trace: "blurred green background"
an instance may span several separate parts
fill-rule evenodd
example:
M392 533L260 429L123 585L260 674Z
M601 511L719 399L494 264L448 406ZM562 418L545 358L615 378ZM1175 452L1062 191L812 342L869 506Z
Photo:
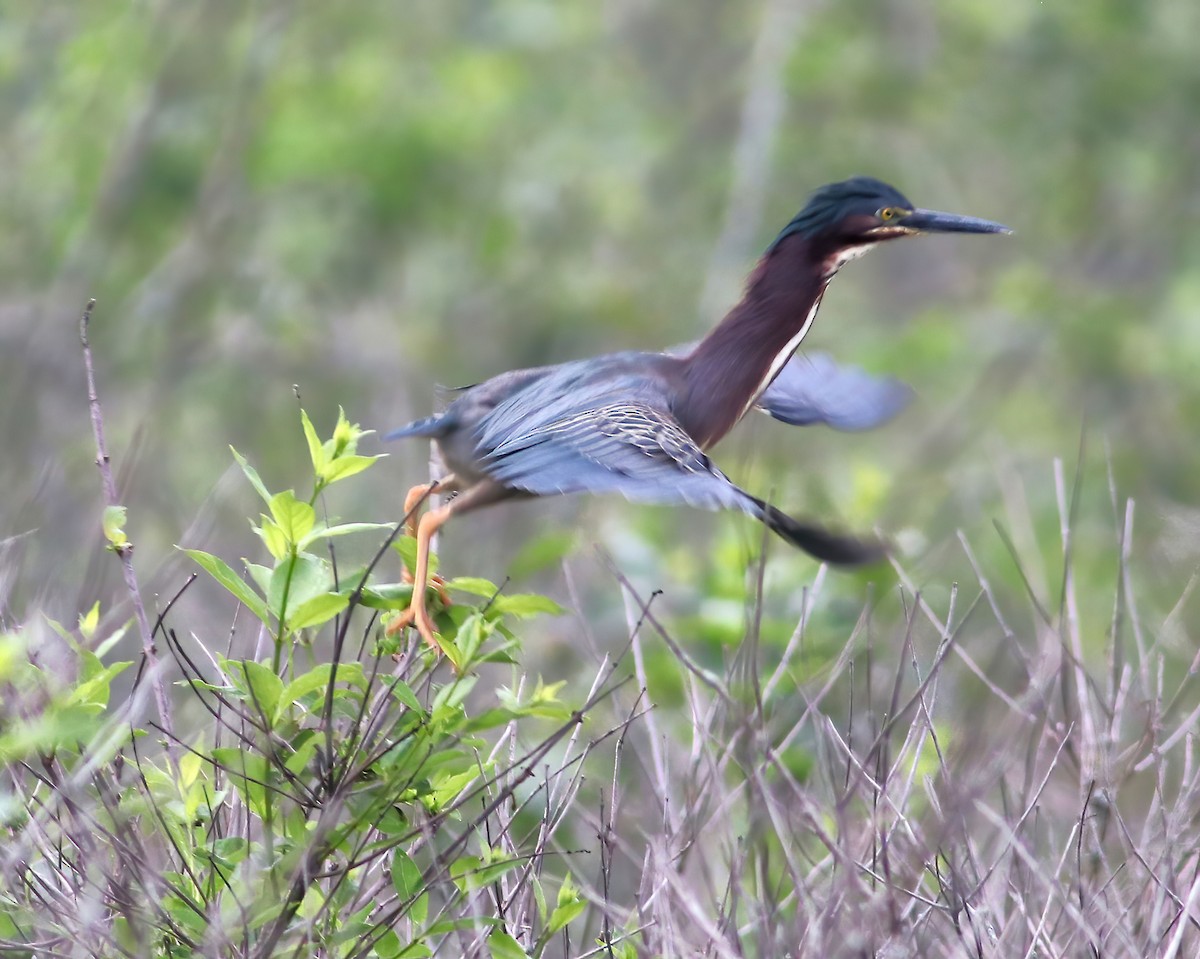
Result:
M507 369L624 348L661 348L698 336L734 301L752 261L818 184L863 172L892 182L919 205L1002 220L1018 231L1012 239L944 238L893 244L842 271L805 346L915 384L915 406L882 432L851 436L788 427L756 417L716 451L724 469L790 511L894 536L914 582L935 597L973 576L956 533L960 529L984 568L1019 604L1021 581L992 520L1009 531L1036 592L1055 606L1061 565L1053 460L1061 456L1070 488L1083 438L1082 488L1073 532L1097 649L1111 614L1122 498L1137 498L1134 551L1147 607L1169 611L1200 556L1200 376L1200 6L1193 1L747 0L510 1L204 2L7 2L0 24L0 374L0 604L17 620L41 606L62 617L113 593L119 574L100 547L100 492L84 394L76 320L88 296L99 300L92 331L102 399L139 568L151 592L172 593L188 570L172 544L200 545L231 560L258 552L245 520L256 498L230 467L232 443L279 489L307 475L294 388L324 434L341 404L352 420L382 430L431 411L436 384L461 385ZM538 567L526 546L547 535L541 572L517 577L569 603L568 577L552 559L565 543L594 623L622 622L616 588L588 545L600 542L644 593L661 586L680 627L718 643L739 638L748 560L762 532L745 518L575 500L502 507L449 528L442 563L453 572L501 576ZM404 489L426 476L427 449L411 442L330 506L347 519L395 519ZM772 542L767 595L780 622L793 621L816 566ZM844 638L873 580L888 594L891 572L829 577L825 629ZM562 648L577 642L578 622L545 626ZM210 611L212 628L229 619L225 603Z

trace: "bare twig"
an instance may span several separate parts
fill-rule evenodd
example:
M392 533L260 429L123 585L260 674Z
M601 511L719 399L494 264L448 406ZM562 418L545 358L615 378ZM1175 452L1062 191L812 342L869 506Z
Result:
M112 545L121 562L125 584L134 610L142 645L147 672L153 689L160 725L166 734L168 755L174 757L173 728L170 706L149 620L141 596L132 560L133 544L127 542ZM113 508L119 505L116 486L105 441L102 411L95 383L94 369L88 336L88 328L96 301L90 298L82 314L80 322L80 334L87 384L89 409L96 449L96 462L101 475L106 505Z

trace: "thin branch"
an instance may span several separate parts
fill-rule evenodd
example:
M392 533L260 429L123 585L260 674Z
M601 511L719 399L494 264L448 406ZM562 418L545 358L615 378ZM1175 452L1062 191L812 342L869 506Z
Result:
M142 641L143 653L159 716L160 725L167 734L167 753L174 761L173 728L170 707L151 628L141 596L132 561L132 544L127 542L120 545L114 545L113 550L121 561L125 584L131 600ZM91 351L88 336L88 328L96 301L90 298L83 312L80 322L80 337L86 375L90 415L96 447L96 462L101 474L106 505L113 508L119 505L117 491L105 442L102 412L97 392Z

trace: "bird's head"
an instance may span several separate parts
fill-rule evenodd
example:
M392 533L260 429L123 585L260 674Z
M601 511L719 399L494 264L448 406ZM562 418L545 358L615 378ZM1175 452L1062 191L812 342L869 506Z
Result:
M917 208L894 187L873 178L860 176L824 186L814 191L805 207L784 229L771 246L773 250L788 237L800 235L821 252L833 258L834 268L846 259L860 254L878 243L902 237L931 233L1010 233L1009 228L998 223L977 218Z

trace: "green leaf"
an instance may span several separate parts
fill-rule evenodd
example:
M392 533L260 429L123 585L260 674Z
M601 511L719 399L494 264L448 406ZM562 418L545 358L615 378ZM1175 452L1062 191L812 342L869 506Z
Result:
M268 623L270 616L265 601L257 594L223 561L217 557L199 550L185 549L183 551L231 593L251 612L263 623Z
M473 855L463 855L452 862L449 868L449 875L451 880L458 887L459 891L464 893L473 888L469 882L468 877L480 867L480 859Z
M269 505L271 513L289 544L298 544L312 529L315 524L315 511L312 506L297 500L292 490L285 490L271 498Z
M6 723L0 737L0 764L24 759L30 755L51 753L60 748L72 748L79 742L86 742L96 731L96 707L85 703L59 708L28 720L22 720Z
M83 647L76 645L75 650L79 658L79 680L88 680L100 674L104 668L102 661L97 655Z
M552 934L558 932L581 914L586 907L586 902L578 900L556 907L553 912L544 930L544 934Z
M521 618L525 618L540 614L561 615L566 611L558 604L547 597L536 594L512 594L498 596L493 604L493 608L502 613Z
M480 776L478 769L469 769L463 772L445 777L441 782L436 783L432 794L435 802L439 807L448 804L469 788L472 783Z
M227 871L235 867L247 857L251 851L251 846L243 837L234 836L215 840L212 845L211 850L203 846L196 847L195 853L216 864Z
M99 601L96 601L86 614L79 615L78 626L81 635L86 639L91 639L95 632L98 625L100 613L100 606Z
M382 458L388 454L379 454L372 456L350 455L340 456L327 465L320 475L326 483L331 484L359 473L370 467L378 459Z
M305 730L306 738L297 744L293 743L295 751L285 762L285 767L295 775L299 775L307 769L316 751L321 744L321 738L311 730ZM281 709L285 705L281 702Z
M434 635L440 651L450 662L455 672L460 675L465 672L467 661L454 639L446 636L441 630Z
M539 679L535 689L524 702L518 700L514 692L506 689L497 690L497 695L503 705L515 716L535 716L558 720L566 720L571 714L571 710L557 698L557 693L566 684L562 682L546 685Z
M485 640L493 631L494 625L486 621L480 613L474 613L465 620L458 628L455 639L460 661L456 661L455 665L461 668L472 661Z
M116 645L125 636L132 624L133 619L127 621L124 625L114 630L109 636L96 646L95 650L95 654L98 658L102 657Z
M407 609L411 602L412 590L411 584L398 583L400 584L383 584L373 587L364 588L361 595L361 603L368 608L386 610Z
M564 875L564 877L557 894L556 905L560 906L572 903L579 899L579 894L570 874Z
M260 537L270 553L277 560L281 560L288 555L289 551L288 543L285 535L279 526L269 517L260 514L261 525L257 527L252 527Z
M332 585L332 570L327 561L308 553L301 553L284 559L272 572L270 587L267 594L269 608L278 617L284 616L290 625L294 611L313 597L327 593ZM286 592L287 609L282 609Z
M444 707L457 708L463 703L478 680L478 676L466 676L452 683L442 686L435 696L431 708L431 712L435 712Z
M523 859L508 858L485 864L467 876L468 880L473 888L479 888L489 885L514 869L525 864Z
M451 932L462 930L474 930L482 926L499 927L501 922L500 918L479 915L460 918L440 920L430 925L424 932L425 939L430 939Z
M231 446L231 452L253 487L265 502L269 504L271 500L271 495L257 472L239 452Z
M239 685L265 717L270 718L274 716L283 690L283 682L271 669L257 662L247 660L243 661L227 661L222 665L235 681L235 685ZM241 684L236 679L242 679Z
M247 571L255 584L264 595L269 591L271 578L273 571L270 567L252 563L243 558L243 562Z
M416 573L416 540L411 537L402 537L391 544L392 548L399 553L410 573ZM439 559L430 552L430 573L437 573Z
M327 527L318 523L314 528L299 544L299 548L304 549L313 542L322 539L345 535L362 531L375 531L383 529L389 530L394 529L395 524L389 523L348 523Z
M447 581L446 585L449 589L483 597L490 599L498 593L498 586L486 579L475 577L456 577Z
M337 422L331 440L334 456L339 457L356 452L358 439L365 435L369 435L372 431L364 431L356 424L352 424L348 421L343 408L339 407Z
M548 908L543 887L541 881L534 871L529 877L537 908L537 913L538 917L544 920L548 914Z
M402 901L412 903L408 914L414 923L421 925L426 921L428 910L428 898L422 879L422 872L409 856L400 849L396 849L393 854L392 873L393 887Z
M127 510L124 506L110 505L105 508L102 519L102 525L104 536L112 546L120 548L128 545L128 539L123 529L127 518Z
M638 959L637 949L634 943L631 939L627 938L620 941L613 941L608 944L608 948L614 959Z
M111 679L129 667L130 662L117 662L106 667L98 673L85 681L77 684L71 691L67 701L81 704L105 707L109 701Z
M390 689L391 694L400 702L415 711L424 714L424 709L411 688L405 683L397 679L391 684Z
M301 409L300 413L302 421L302 425L309 450L311 460L315 474L320 477L327 464L327 456L320 440L310 419L305 410Z
M215 761L225 768L236 789L253 812L261 817L265 810L265 802L266 788L263 784L271 781L271 772L266 758L234 747L219 747L212 750L212 756Z
M288 618L288 625L293 631L323 624L345 609L349 602L349 596L336 593L326 593L308 599L292 610Z
M280 706L284 707L296 702L315 691L327 689L334 666L328 662L319 665L291 681L283 690L280 697ZM361 689L367 687L366 678L361 663L338 663L335 682Z
M492 932L487 941L492 959L529 959L529 955L514 938L507 933L497 929Z
M461 732L465 734L479 732L504 726L514 719L514 712L509 708L494 708L472 715L460 728Z
M177 761L180 784L185 788L191 786L196 780L200 772L203 762L202 756L195 752L184 752Z
M380 959L397 959L401 954L402 947L399 937L392 929L388 929L377 940L374 947L374 954Z
M560 886L557 898L557 904L548 921L542 933L544 941L563 928L585 910L587 904L580 896L569 875L567 875Z

